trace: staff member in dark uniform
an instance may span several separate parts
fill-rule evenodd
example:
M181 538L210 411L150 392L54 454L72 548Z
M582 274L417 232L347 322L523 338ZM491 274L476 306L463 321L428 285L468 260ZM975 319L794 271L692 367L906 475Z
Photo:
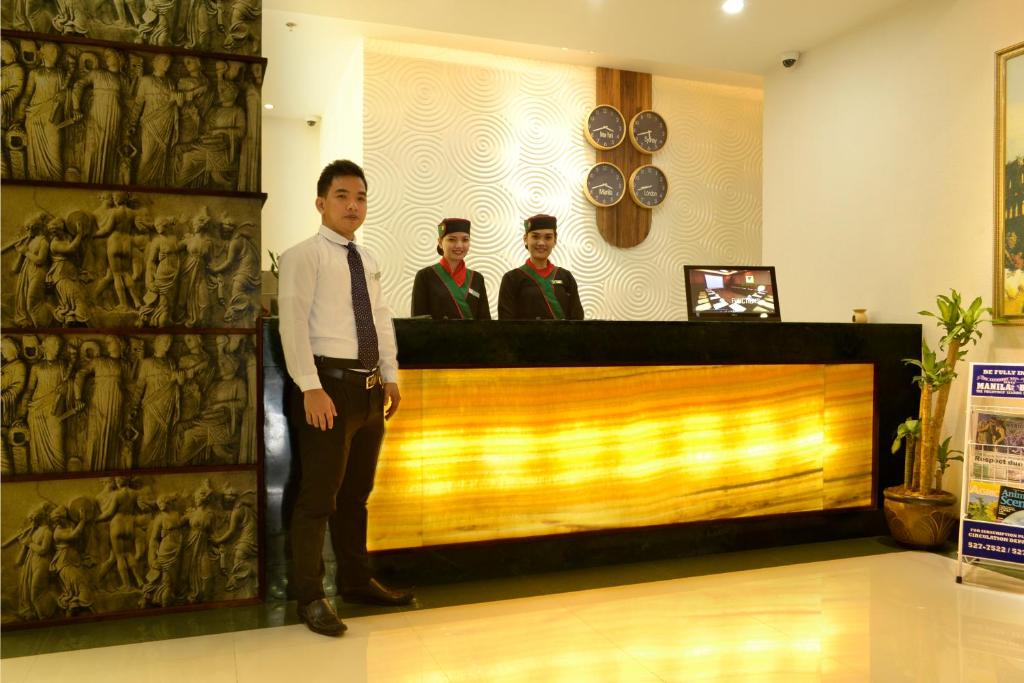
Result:
M470 221L458 218L446 218L438 226L438 240L437 253L442 256L439 262L418 271L414 280L411 315L416 316L430 315L434 320L449 319L467 319L490 320L490 313L484 278L481 274L467 268L464 259L470 248Z
M280 333L288 372L295 382L288 400L288 414L296 440L294 449L301 462L301 477L290 529L294 587L300 619L315 633L337 636L346 630L323 591L322 548L327 525L338 564L337 584L344 601L391 605L410 603L413 593L389 589L372 576L366 545L368 497L371 493L386 420L396 413L401 398L397 383L396 345L391 313L381 293L379 265L372 255L352 241L366 214L367 188L362 168L348 160L329 163L318 180L316 206L323 219L317 234L287 250L280 258Z
M582 320L584 316L576 282L570 272L550 262L550 254L557 242L556 217L540 214L525 220L524 244L530 255L525 264L503 275L499 293L498 319L537 319Z

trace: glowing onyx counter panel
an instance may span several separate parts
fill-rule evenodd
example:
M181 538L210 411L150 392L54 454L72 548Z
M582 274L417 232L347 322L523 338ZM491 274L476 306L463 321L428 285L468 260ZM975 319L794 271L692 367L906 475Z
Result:
M897 425L915 412L918 398L911 369L900 360L920 353L921 325L879 325L713 322L549 322L396 320L403 405L389 425L370 506L369 542L381 565L410 569L409 581L422 582L434 568L437 580L470 578L483 561L493 575L502 563L542 569L885 533L879 491L902 476L902 462L887 452ZM274 320L268 320L264 343L266 476L271 584L276 551L283 557L286 512L295 481L282 408L284 369Z
M781 365L601 367L403 370L400 377L403 399L399 414L391 421L370 506L370 549L389 549L787 513L870 506L873 502L873 365L850 365Z

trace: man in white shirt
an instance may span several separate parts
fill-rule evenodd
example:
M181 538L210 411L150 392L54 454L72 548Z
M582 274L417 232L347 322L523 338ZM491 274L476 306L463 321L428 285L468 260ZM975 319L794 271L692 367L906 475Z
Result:
M367 188L364 171L352 161L340 160L327 165L318 180L316 205L323 222L317 234L285 251L280 257L279 286L280 331L288 371L295 384L288 398L288 410L302 475L290 525L294 584L300 618L316 633L337 636L346 630L323 591L322 544L328 524L338 565L337 584L344 601L391 605L408 604L413 593L389 589L371 575L366 546L367 500L371 492L386 421L398 410L400 395L397 383L397 352L391 311L382 297L379 266L373 256L352 241L366 216Z

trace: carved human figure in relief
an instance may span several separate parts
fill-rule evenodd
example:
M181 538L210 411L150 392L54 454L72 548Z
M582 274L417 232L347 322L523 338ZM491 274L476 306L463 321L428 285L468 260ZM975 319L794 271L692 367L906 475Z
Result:
M136 531L136 515L142 510L138 490L133 487L131 478L121 476L105 480L105 487L97 497L100 509L96 522L109 521L110 555L99 568L97 572L97 582L101 582L111 569L116 568L122 591L143 586L144 580L142 568L135 553Z
M193 495L193 505L186 512L184 518L189 527L184 543L182 567L183 572L184 596L188 603L202 602L212 598L216 573L216 552L210 541L215 531L217 520L212 501L213 490L208 479L204 479Z
M11 42L5 39L0 42L0 61L2 65L0 69L0 101L2 101L2 109L0 115L0 130L5 132L13 125L16 103L22 94L25 83L25 76L24 69L18 61L16 52ZM0 155L0 177L5 178L12 177L13 171L6 137L2 142L2 155Z
M53 525L53 536L55 553L49 569L58 576L62 590L57 602L69 617L82 612L93 612L93 585L79 550L79 545L83 538L87 519L83 514L76 522L71 519L68 508L62 505L54 509L50 516L50 520Z
M185 48L202 50L210 48L210 38L216 25L219 8L217 0L187 0L187 5L185 11Z
M72 100L75 117L82 116L82 100L87 89L93 90L91 104L85 115L86 124L81 176L82 182L99 183L116 183L117 162L117 148L120 141L120 129L124 83L122 75L122 58L118 52L108 48L103 51L104 68L92 69L77 80L72 91Z
M43 211L30 217L24 225L23 237L18 241L16 248L18 256L13 267L18 276L15 297L15 324L21 326L44 327L50 316L45 304L45 293L50 260L50 252L49 239L44 235L46 225L52 217Z
M129 139L134 138L136 129L140 129L141 154L136 173L137 185L166 185L170 179L171 151L177 141L178 109L182 102L182 98L167 76L172 60L168 54L156 54L152 61L152 73L141 78L131 112L127 134Z
M222 222L222 231L225 237L231 236L227 255L220 263L211 266L210 272L217 275L223 274L232 269L229 292L224 297L225 311L224 322L248 321L254 318L255 312L254 297L260 286L261 279L259 251L254 241L255 225L249 222L244 222L236 227L232 219L226 217Z
M28 426L30 433L30 471L34 474L61 472L65 470L66 462L64 440L64 423L62 416L66 406L65 393L68 377L67 366L60 357L62 342L59 337L51 335L44 338L41 343L43 359L32 365L26 390L28 398Z
M83 460L83 468L90 471L103 471L117 468L124 402L122 357L123 349L120 338L107 335L104 339L107 355L99 355L85 362L75 377L75 399L81 406L83 399L83 389L87 379L92 378L92 391L86 413L88 418Z
M210 324L215 285L208 272L211 260L214 256L215 242L211 235L211 220L205 206L191 221L189 234L183 240L185 255L181 279L179 308L184 310L184 324L188 327L205 327Z
M148 570L141 600L140 607L151 605L166 607L172 604L176 596L175 588L177 581L181 558L184 520L177 508L177 495L165 493L158 496L157 501L158 512L150 523L148 547Z
M42 66L37 66L30 71L15 117L19 121L23 121L26 133L28 177L35 180L62 181L63 177L62 147L63 137L62 131L57 125L63 117L64 92L68 81L65 73L57 65L60 55L59 47L53 42L46 42L40 47L38 55L42 62Z
M19 589L18 612L19 617L26 620L50 619L57 606L51 590L50 567L54 552L53 532L49 525L49 515L53 508L52 504L44 502L39 504L28 513L26 524L16 538L21 547L14 565L19 567Z
M165 466L171 463L168 452L170 439L179 414L179 386L177 379L175 362L167 356L173 339L168 335L158 335L152 341L152 355L142 360L135 389L131 401L132 409L130 420L134 421L140 406L142 411L142 434L137 467L144 468Z
M183 432L178 464L198 465L203 464L235 464L237 460L238 439L242 417L247 401L246 381L238 376L238 361L232 356L220 355L218 359L218 380L210 387L201 413Z
M141 305L141 299L136 292L132 269L133 234L134 220L133 211L128 207L129 198L126 192L119 192L105 196L110 200L94 212L98 223L96 238L106 238L106 258L107 266L104 274L97 282L93 290L94 300L99 301L107 288L113 284L117 300L117 310L124 311L130 310L129 301L137 307Z
M243 87L243 98L246 120L246 125L239 162L237 190L245 192L258 192L260 187L260 148L262 115L261 98L261 89L263 78L263 65L259 63L254 63L249 66L251 80L246 82Z
M216 545L224 545L233 541L230 553L223 554L230 562L226 569L228 577L225 588L230 592L254 593L258 552L258 523L254 500L254 492L247 491L239 496L229 483L223 489L221 495L224 508L230 511L229 524L222 534L211 540Z
M259 402L257 376L258 372L257 357L254 349L247 348L251 342L243 341L243 366L247 392L247 399L245 408L243 409L239 448L238 464L256 464L258 449L256 424L257 416L257 402Z
M179 128L178 143L183 147L188 147L198 138L202 129L206 113L212 100L212 93L209 80L203 72L201 60L197 57L190 55L183 57L183 62L186 72L177 82L176 87L183 97L183 103L181 109L181 120Z
M146 291L139 313L139 322L140 326L163 327L175 323L174 307L177 300L178 278L180 265L179 242L174 232L175 222L174 217L164 216L157 219L155 223L156 236L149 243L146 259Z
M176 185L182 187L234 189L241 141L245 133L246 120L245 113L236 103L239 88L228 81L220 81L217 86L218 104L211 109L205 118L206 126L203 133L183 155Z
M208 390L214 375L209 356L203 346L202 339L199 335L185 335L183 339L187 350L179 357L177 374L179 383L182 388L180 424L184 425L197 418L208 395Z
M50 595L50 566L54 551L53 532L47 523L53 506L46 502L37 504L28 514L23 528L14 536L3 543L4 548L14 545L18 546L14 567L18 567L18 591L17 614L20 619L27 621L45 619L52 616L55 606L53 599Z
M224 45L226 49L237 48L251 54L259 54L260 48L259 39L252 30L253 23L261 16L261 0L231 0L230 11Z
M52 20L52 24L55 30L61 34L85 36L88 32L88 18L84 0L56 0L57 11Z
M47 275L46 281L54 286L57 294L58 303L53 312L54 317L66 327L83 326L88 322L90 315L88 300L82 285L79 268L76 264L82 244L83 231L79 230L71 234L64 219L52 218L47 226L47 232L50 237L49 251L52 263Z
M167 46L171 44L171 29L168 16L175 8L178 0L145 0L144 9L141 21L138 26L139 42L157 46Z
M0 387L2 387L2 413L0 413L0 425L2 429L0 436L0 472L6 475L16 473L10 441L10 429L21 421L20 409L21 401L26 386L28 370L25 363L21 360L17 343L10 337L3 337L0 341L0 356L4 362L0 366Z

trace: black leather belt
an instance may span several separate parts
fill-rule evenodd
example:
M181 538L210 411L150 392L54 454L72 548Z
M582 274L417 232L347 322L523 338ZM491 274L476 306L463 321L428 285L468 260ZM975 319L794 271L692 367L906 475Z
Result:
M361 386L367 390L382 384L380 369L376 367L369 371L358 371L350 367L342 367L354 363L358 364L358 361L350 361L317 356L315 360L319 375Z

